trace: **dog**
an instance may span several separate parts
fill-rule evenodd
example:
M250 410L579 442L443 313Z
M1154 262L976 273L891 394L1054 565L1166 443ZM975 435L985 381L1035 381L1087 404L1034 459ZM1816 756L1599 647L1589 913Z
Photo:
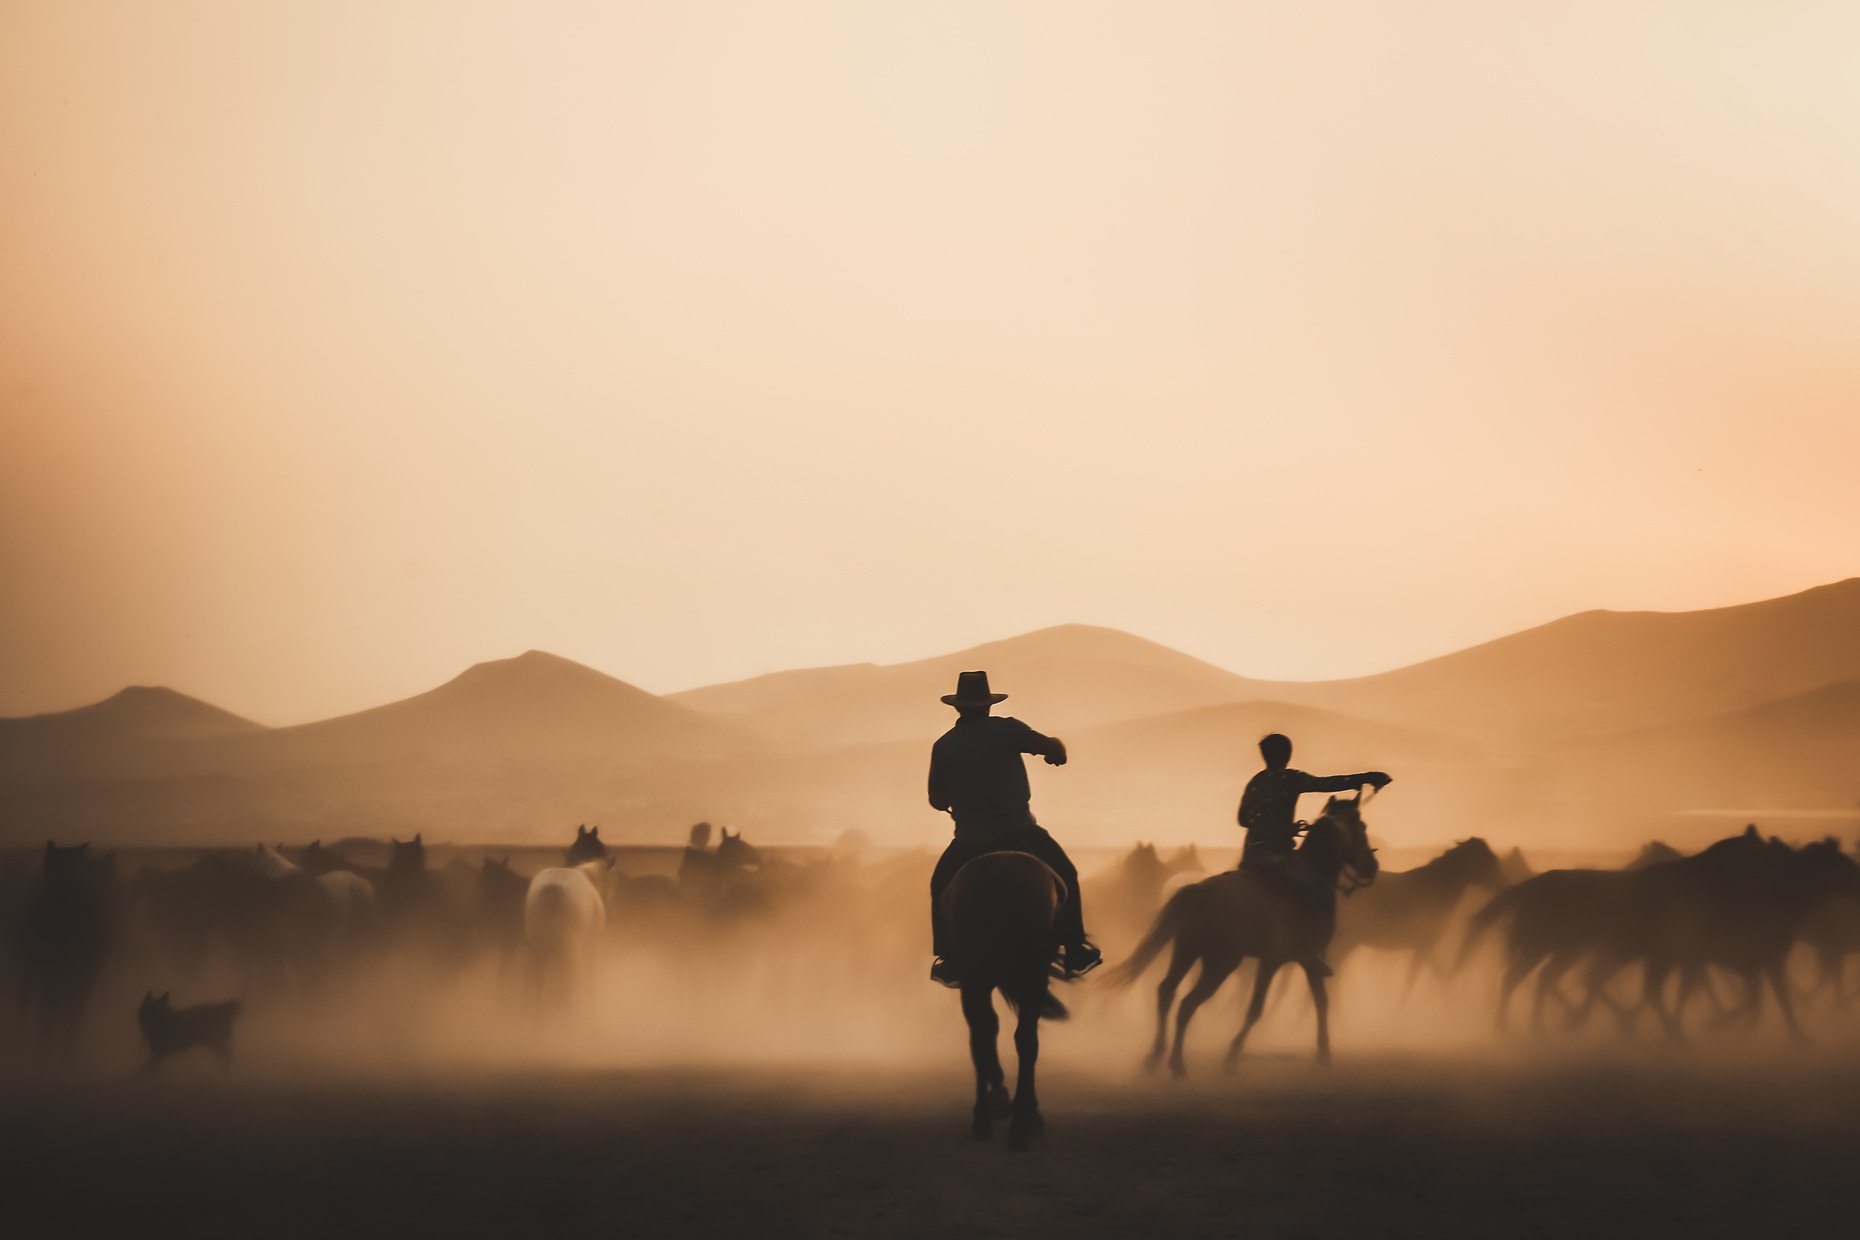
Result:
M150 1052L150 1059L143 1072L152 1073L164 1058L198 1045L210 1048L223 1070L231 1063L233 1027L243 1005L235 1001L178 1008L172 1007L168 991L158 996L148 991L138 1009L138 1022Z

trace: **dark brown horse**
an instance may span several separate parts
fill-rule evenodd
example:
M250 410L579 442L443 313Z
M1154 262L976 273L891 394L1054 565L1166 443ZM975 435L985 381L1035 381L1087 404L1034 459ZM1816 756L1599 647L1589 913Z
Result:
M1273 976L1284 965L1295 961L1303 966L1317 1013L1319 1063L1329 1063L1328 999L1322 955L1335 930L1338 891L1373 883L1379 864L1367 841L1358 798L1331 798L1294 856L1281 863L1285 872L1268 877L1253 869L1225 872L1182 889L1167 903L1128 962L1108 975L1112 985L1129 984L1173 941L1174 954L1157 992L1157 1030L1146 1066L1153 1069L1162 1059L1170 1007L1182 980L1198 961L1202 970L1178 1009L1170 1067L1177 1076L1184 1075L1183 1044L1192 1015L1249 956L1260 961L1245 1023L1230 1046L1225 1065L1232 1070L1249 1033L1261 1015Z
M968 1028L977 1087L971 1132L979 1140L988 1138L997 1119L1010 1118L1009 1149L1026 1150L1044 1128L1034 1083L1039 1046L1038 1025L1042 1016L1063 1019L1067 1011L1050 992L1049 968L1057 946L1055 918L1066 893L1062 881L1048 865L1024 852L1003 851L984 854L962 866L941 897L943 913L960 978L961 1005ZM1014 1037L1018 1058L1017 1085L1010 1097L997 1049L999 1023L992 998L997 989L1018 1017Z
M1403 994L1411 992L1422 970L1431 970L1438 978L1443 972L1437 951L1464 896L1475 887L1492 893L1505 886L1499 858L1483 838L1475 837L1461 841L1417 869L1382 873L1375 885L1340 911L1336 938L1330 952L1330 963L1336 968L1357 946L1410 953Z

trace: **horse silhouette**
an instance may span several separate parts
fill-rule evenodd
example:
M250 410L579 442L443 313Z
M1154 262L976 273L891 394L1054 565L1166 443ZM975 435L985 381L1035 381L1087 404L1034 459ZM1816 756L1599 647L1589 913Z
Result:
M296 864L307 873L317 877L337 871L358 872L357 868L338 847L324 847L319 838L301 849L296 859Z
M540 1001L562 1001L572 997L584 977L598 948L605 921L605 905L601 892L607 869L605 862L591 861L572 867L552 867L539 872L529 883L524 906L524 927L528 969L532 994Z
M1354 949L1365 947L1409 953L1403 995L1410 993L1424 968L1442 976L1437 950L1463 897L1474 888L1495 891L1505 886L1500 860L1485 840L1474 837L1457 843L1420 867L1404 871L1382 871L1373 886L1362 891L1339 910L1337 930L1330 954L1331 964L1338 969Z
M709 838L709 824L699 824L692 831L692 844L687 846L681 858L677 874L680 893L715 916L730 917L766 910L769 894L768 885L755 882L764 863L761 852L738 834L722 828L716 850L707 850L694 841Z
M1231 1071L1262 1012L1273 976L1284 964L1296 961L1303 966L1317 1014L1319 1063L1329 1064L1328 996L1321 956L1335 930L1338 889L1345 881L1358 887L1374 881L1378 868L1374 850L1369 846L1358 799L1332 796L1318 820L1310 825L1296 854L1282 863L1287 872L1269 877L1251 868L1219 874L1182 889L1167 903L1127 962L1107 974L1107 982L1117 987L1134 981L1167 945L1174 944L1172 958L1157 991L1157 1028L1145 1066L1152 1069L1162 1060L1170 1009L1181 981L1198 962L1202 970L1177 1010L1174 1042L1168 1058L1173 1074L1185 1075L1183 1052L1186 1033L1194 1014L1249 955L1260 961L1245 1022L1230 1046L1225 1062Z
M1010 1119L1009 1149L1026 1150L1045 1127L1035 1090L1040 1018L1064 1019L1065 1007L1051 994L1049 969L1058 945L1055 927L1058 910L1067 893L1056 872L1037 858L1025 852L1002 851L983 854L962 866L941 896L941 907L959 974L961 1006L967 1025L976 1087L971 1133L978 1139L987 1139L996 1119ZM999 1022L992 998L997 989L1017 1016L1014 1039L1019 1063L1015 1091L1009 1095L997 1047Z
M589 828L585 824L578 826L575 842L565 849L565 865L571 867L590 861L604 860L607 856L607 847L599 838L599 825Z
M1830 839L1795 849L1774 838L1765 840L1753 825L1740 835L1721 840L1696 855L1621 871L1553 870L1500 893L1471 920L1462 957L1494 926L1504 925L1507 966L1500 988L1498 1021L1501 1026L1512 991L1534 969L1539 969L1532 1025L1539 1025L1544 999L1554 996L1568 1010L1571 1027L1581 1024L1596 1001L1614 1007L1626 1030L1639 1010L1651 1009L1670 1038L1683 1039L1686 1004L1712 967L1727 969L1744 982L1744 1001L1724 1018L1755 1020L1760 1013L1764 983L1768 981L1789 1034L1803 1041L1784 967L1805 915L1821 901L1840 895L1860 896L1860 867ZM1642 966L1642 992L1638 1007L1624 1008L1606 996L1608 980L1632 963ZM1562 993L1557 979L1584 960L1587 995L1581 1006ZM1677 974L1678 992L1670 1010L1665 999L1666 983Z
M1799 929L1799 937L1812 953L1816 962L1816 979L1807 993L1814 995L1829 989L1836 1004L1844 1004L1860 992L1860 988L1850 991L1847 985L1847 958L1860 953L1860 898L1850 894L1838 893L1825 898L1806 911Z

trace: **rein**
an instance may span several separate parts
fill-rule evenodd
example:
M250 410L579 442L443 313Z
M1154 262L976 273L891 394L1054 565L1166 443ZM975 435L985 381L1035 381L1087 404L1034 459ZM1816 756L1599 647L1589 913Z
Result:
M1338 871L1333 883L1334 889L1341 895L1346 897L1373 884L1374 878L1363 878L1348 861L1340 857ZM1368 787L1360 792L1354 803L1358 808L1360 821L1360 806L1374 797L1376 790L1372 787ZM1313 823L1303 827L1308 840L1310 828L1317 824ZM1328 815L1320 817L1319 821L1323 822Z

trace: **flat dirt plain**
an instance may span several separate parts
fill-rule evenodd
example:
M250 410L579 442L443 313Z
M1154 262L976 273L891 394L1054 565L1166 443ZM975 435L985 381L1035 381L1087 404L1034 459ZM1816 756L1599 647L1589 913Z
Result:
M1763 1059L1636 1047L1619 1055L1503 1057L1346 1053L1327 1071L1301 1055L1252 1058L1237 1078L1210 1071L1182 1082L1057 1063L1042 1084L1047 1133L1030 1154L969 1139L967 1064L646 1069L353 1075L311 1080L173 1064L157 1079L7 1083L0 1125L10 1235L358 1236L1357 1236L1361 1237L1788 1236L1851 1234L1860 1199L1860 1056L1823 1049Z

